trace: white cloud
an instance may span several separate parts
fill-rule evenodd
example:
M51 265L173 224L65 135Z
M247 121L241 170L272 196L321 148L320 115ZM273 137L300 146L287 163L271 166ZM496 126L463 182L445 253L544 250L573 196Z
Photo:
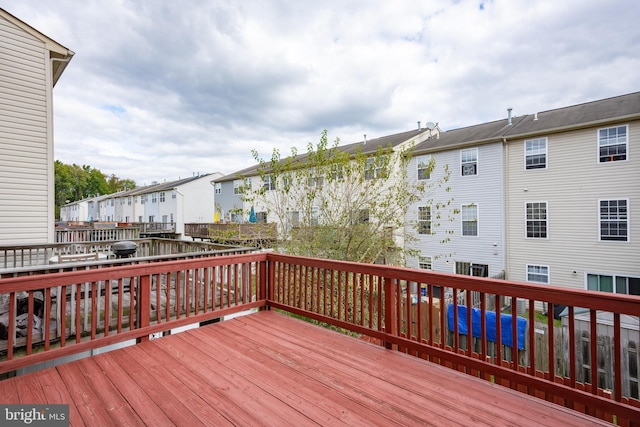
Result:
M64 162L91 165L106 173L136 180L140 184L211 172L229 173L253 165L252 148L267 158L275 147L288 154L292 146L304 151L308 142L317 142L322 130L327 128L331 137L349 143L407 130L427 121L439 122L444 130L503 118L509 106L519 115L639 91L640 33L635 17L640 16L640 4L623 0L585 2L580 0L531 2L523 0L466 1L356 1L302 2L278 1L121 1L24 0L1 7L77 53L54 89L56 158Z

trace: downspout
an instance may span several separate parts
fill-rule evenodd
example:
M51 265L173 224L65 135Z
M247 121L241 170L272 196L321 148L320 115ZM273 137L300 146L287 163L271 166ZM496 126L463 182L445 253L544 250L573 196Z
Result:
M502 173L503 177L503 186L504 202L503 204L504 208L502 213L504 226L502 238L502 246L504 255L503 257L504 263L505 279L510 279L509 275L510 255L509 247L510 243L509 236L509 188L508 179L509 173L508 169L509 165L509 146L506 137L502 136L502 141L504 149L503 169Z

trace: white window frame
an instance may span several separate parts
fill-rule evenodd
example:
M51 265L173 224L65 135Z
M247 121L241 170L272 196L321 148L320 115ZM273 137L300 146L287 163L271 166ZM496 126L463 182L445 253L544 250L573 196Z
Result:
M431 231L432 223L431 206L417 206L417 230L418 234L424 235L428 235L432 234ZM423 228L423 224L426 224L426 232L422 232ZM422 215L423 211L427 213L428 218L426 218Z
M430 180L432 156L428 155L422 155L416 157L417 172L417 180ZM423 176L421 178L421 171Z
M160 192L159 201L162 203L166 202L165 201L165 192Z
M640 277L638 276L623 274L599 273L595 272L586 272L585 277L584 290L596 290L602 292L610 292L601 289L600 283L603 276L610 277L611 279L612 289L611 293L623 295L629 295L629 285L628 280L624 284L624 292L619 292L619 286L620 284L618 279L636 279L640 279ZM598 284L597 289L590 289L589 284L589 276L597 276L598 280Z
M242 179L238 179L233 181L233 194L237 195L239 194L243 194L244 181Z
M263 186L265 191L270 191L275 190L275 183L270 174L265 174L263 180Z
M597 209L598 207L598 231L599 241L606 242L630 242L630 226L629 221L630 217L629 210L629 198L621 198L619 199L599 199ZM607 238L603 239L602 228L603 219L602 210L602 202L615 202L619 202L624 201L626 206L626 212L623 219L619 213L618 216L621 217L617 220L608 220L612 222L624 223L626 226L626 234L624 239Z
M419 256L418 259L418 264L420 269L431 270L433 270L433 258L430 256Z
M479 237L479 207L477 203L467 203L461 205L460 211L461 225L461 236L466 237ZM475 228L476 234L465 234L465 223L469 222L475 222ZM465 218L465 211L469 208L475 208L475 218L471 220Z
M597 129L597 159L598 163L612 163L620 161L627 161L629 156L629 125L618 125ZM619 146L620 145L624 145L625 154L624 155L624 159L621 159L604 161L601 159L609 157L610 158L615 156L611 154L603 156L600 150L605 147ZM621 137L616 133L622 129L624 129L624 137L622 142ZM609 135L603 135L603 131L609 133L615 130L616 134L615 136Z
M550 268L548 265L530 264L526 264L525 275L527 282L539 283L544 284L550 284ZM540 280L535 280L533 277L535 276L546 276L546 281ZM540 271L530 271L531 268L536 268ZM542 269L546 269L546 273L542 271Z
M524 230L526 239L549 239L549 205L547 201L526 201L525 204L524 215L525 225ZM529 220L528 216L528 204L545 204L545 218L546 219L542 220L538 218ZM529 236L529 228L528 226L530 221L540 222L544 222L546 224L545 229L545 237L535 236Z
M540 137L542 138L530 139L524 141L524 162L525 170L531 170L546 169L548 166L548 141L547 137ZM544 166L540 166L537 164L528 165L527 160L530 157L543 155L544 154ZM543 143L545 147L541 147Z
M222 183L215 183L215 194L221 194L222 187Z
M461 167L460 172L460 176L477 176L479 170L478 163L479 155L479 151L477 147L462 149L460 151L460 163ZM475 167L474 173L470 173L466 174L464 169L469 165L474 165ZM470 153L474 153L473 159L468 157Z

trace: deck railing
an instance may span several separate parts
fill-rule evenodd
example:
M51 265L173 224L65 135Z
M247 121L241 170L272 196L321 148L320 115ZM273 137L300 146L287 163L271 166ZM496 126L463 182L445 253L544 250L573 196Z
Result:
M128 266L0 280L0 300L9 306L5 340L0 340L4 353L0 358L0 373L129 339L147 340L150 335L252 308L275 308L335 327L398 351L402 351L624 426L640 418L640 401L637 397L639 328L625 328L625 323L640 316L640 298L636 297L418 270L289 256L273 253L249 254ZM556 305L567 306L567 315L561 323L552 317ZM606 386L601 373L611 371L612 387ZM567 328L559 346L557 329ZM602 313L610 314L611 322L600 322ZM587 320L578 320L584 310Z
M110 247L116 240L106 241L80 241L72 243L39 244L23 245L0 245L0 270L28 267L46 266L57 263L56 258L61 256L97 253L106 255L110 258L114 258ZM170 239L149 238L145 239L132 239L137 244L136 257L143 257L158 256L196 252L207 252L231 249L231 247L219 244Z
M7 311L0 314L0 373L133 339L148 340L150 334L165 332L181 326L209 321L225 315L265 305L264 286L260 286L260 276L265 270L265 254L247 254L121 266L107 268L0 279L0 307L6 307Z

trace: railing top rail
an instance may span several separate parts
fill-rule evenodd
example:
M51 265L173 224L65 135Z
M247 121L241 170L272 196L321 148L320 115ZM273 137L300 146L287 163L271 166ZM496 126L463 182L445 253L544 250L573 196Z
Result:
M569 288L499 279L485 278L401 267L373 264L363 264L343 261L327 260L273 253L268 254L269 261L277 261L286 263L299 264L311 267L371 275L427 284L435 286L452 287L466 290L534 300L585 308L606 311L635 316L640 316L640 297L636 296L594 291L574 289Z
M234 255L215 256L168 261L160 263L151 263L131 264L88 270L80 270L30 276L12 277L0 279L0 292L5 293L27 291L87 282L101 281L129 277L169 273L182 270L212 267L244 263L265 261L267 253L257 253Z

